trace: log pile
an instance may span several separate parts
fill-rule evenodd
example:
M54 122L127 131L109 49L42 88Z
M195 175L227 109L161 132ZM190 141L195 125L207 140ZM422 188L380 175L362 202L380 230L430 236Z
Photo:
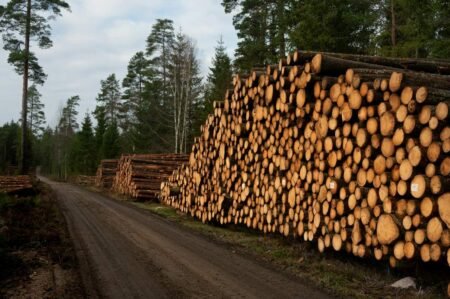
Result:
M101 160L100 164L98 167L95 180L95 185L98 187L106 189L111 189L113 182L114 176L115 178L117 168L118 160L116 159L103 159L105 160Z
M97 176L77 175L75 179L76 184L77 184L85 186L93 186L96 184L96 180Z
M32 178L28 175L19 175L15 176L0 176L0 193L12 194L16 194L25 192L33 189L33 182Z
M450 101L450 61L442 61L387 59L376 57L297 51L280 60L279 64L253 70L246 76L235 75L232 89L226 92L224 101L214 103L214 110L201 129L201 136L195 140L188 164L180 167L161 186L161 201L206 222L242 224L266 233L279 233L285 236L293 236L316 244L320 252L330 249L337 251L343 250L360 257L371 256L378 260L387 259L393 267L401 260L446 261L450 266L450 131L448 112Z
M182 164L188 162L188 155L182 154L145 154L141 155L123 155L118 162L117 172L114 178L112 189L118 193L129 197L135 200L157 200L159 195L161 182L168 178L169 175Z

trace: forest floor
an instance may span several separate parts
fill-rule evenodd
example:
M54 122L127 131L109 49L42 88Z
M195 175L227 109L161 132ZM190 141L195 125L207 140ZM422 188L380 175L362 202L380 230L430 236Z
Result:
M81 277L78 270L78 265L73 245L66 224L64 217L57 203L53 192L45 184L38 184L36 194L23 197L9 197L0 194L0 298L85 298L84 290L81 285Z

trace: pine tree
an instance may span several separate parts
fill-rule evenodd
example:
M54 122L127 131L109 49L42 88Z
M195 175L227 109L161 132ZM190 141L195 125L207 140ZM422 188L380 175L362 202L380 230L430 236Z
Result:
M94 115L97 123L95 129L95 140L97 151L97 162L99 162L103 158L101 150L100 150L103 143L103 138L106 131L107 126L106 119L106 115L105 108L102 106L97 106Z
M212 61L212 65L209 69L209 73L207 79L207 84L205 108L206 115L213 111L213 102L218 101L223 99L227 89L231 86L232 74L232 70L231 59L227 54L223 39L221 36L215 49L215 55Z
M39 138L36 145L36 151L37 165L40 165L41 173L46 174L52 175L56 174L58 167L57 163L59 159L55 159L55 156L57 157L58 153L58 146L55 140L56 139L54 131L49 127L44 129L41 139ZM55 154L55 150L57 151L56 156ZM50 156L49 153L53 153Z
M139 151L141 144L139 139L143 138L146 132L141 131L145 125L144 123L148 121L147 119L142 117L140 112L144 106L148 106L151 81L154 71L149 60L147 60L143 52L137 52L131 59L128 65L128 72L122 83L123 89L124 108L125 116L122 126L123 132L121 137L124 150L127 152L134 152ZM148 144L148 139L144 141Z
M150 82L152 69L150 67L150 62L146 58L143 52L137 52L131 59L128 65L128 72L122 83L123 88L124 88L122 96L124 100L124 105L126 108L128 118L133 118L135 114L136 110L142 103L146 97L147 89Z
M146 55L150 63L152 70L152 74L151 83L148 87L149 102L145 103L140 109L139 114L141 120L140 127L147 130L152 134L147 134L154 142L149 144L151 149L158 151L173 151L172 147L173 119L173 111L169 110L172 104L169 73L171 51L174 41L174 35L173 21L168 19L157 19L156 23L152 26L152 30L146 41ZM145 131L140 131L137 135L145 135Z
M17 156L18 149L19 145L19 133L20 127L18 123L12 121L9 123L7 123L0 127L0 173L3 169L4 172L9 166L17 166L18 161Z
M269 48L267 42L268 38L268 34L270 7L266 1L252 0L244 0L240 1L232 0L223 0L222 3L226 13L231 13L236 10L239 12L233 17L233 25L237 31L237 35L239 40L235 54L236 57L234 62L236 67L239 71L247 71L255 66L260 66L272 62Z
M23 76L22 95L22 132L21 136L20 167L22 173L27 172L29 161L27 149L28 115L27 111L28 89L28 81L30 80L38 84L43 84L46 76L41 68L35 55L30 49L30 39L36 40L39 47L43 49L48 48L52 46L51 35L51 28L49 24L49 20L61 15L61 9L70 10L69 4L62 0L11 0L4 6L0 5L0 31L3 35L4 49L10 52L8 62L14 66L17 73Z
M79 126L77 122L76 117L78 114L77 107L79 106L80 96L73 96L66 100L66 104L62 110L60 120L57 129L58 140L57 145L57 158L59 169L59 177L62 179L67 180L71 167L69 157L70 159L71 148L74 134L76 130Z
M115 122L116 124L121 122L123 110L120 87L119 82L116 78L115 74L110 74L105 80L101 80L101 87L100 92L97 97L97 101L100 106L104 107L106 120L107 124L111 124Z
M43 132L45 128L44 126L46 122L45 118L45 114L43 110L44 104L40 100L41 95L37 89L36 85L32 84L28 91L28 126L32 133L36 137L41 137Z
M147 39L146 54L150 59L152 64L156 66L156 71L157 75L155 79L159 81L161 96L161 100L163 104L169 102L168 98L169 90L169 75L168 70L170 62L169 55L170 57L170 50L174 41L174 35L173 21L169 19L157 19L155 24L152 26L152 30Z
M435 35L431 43L430 56L437 58L443 58L450 59L450 2L447 0L434 0L434 7L435 16L434 29Z
M71 168L73 168L74 172L80 174L88 174L92 175L95 171L96 165L96 150L95 139L93 131L92 122L88 114L87 113L83 121L81 131L77 133L76 137L72 145L71 150L72 154L71 163Z
M102 145L101 150L103 159L109 159L116 158L118 157L120 153L119 138L119 133L117 124L114 120L111 124L109 124L107 128L103 137Z
M381 0L379 7L382 18L380 34L377 38L381 55L389 56L410 57L428 57L436 34L435 29L436 16L440 13L435 10L433 4L436 0Z
M289 13L298 20L288 31L288 36L291 47L306 50L313 50L348 53L370 53L374 47L372 41L376 27L376 20L377 16L376 11L376 0L363 0L359 1L345 0L328 0L330 1L303 0L295 3L292 9Z
M76 129L78 129L79 126L76 119L78 113L77 109L81 98L77 95L71 97L67 99L66 104L63 109L61 117L59 123L59 128L62 133L66 136L70 136L74 134Z

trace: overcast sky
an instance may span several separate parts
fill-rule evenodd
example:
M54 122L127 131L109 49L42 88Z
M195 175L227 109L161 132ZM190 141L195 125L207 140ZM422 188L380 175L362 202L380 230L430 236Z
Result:
M229 55L233 54L237 41L236 33L232 24L232 16L224 13L220 0L67 0L71 6L71 13L64 13L63 16L52 22L52 33L53 47L46 50L33 49L36 53L40 63L49 77L43 86L39 88L44 103L47 120L52 127L56 124L58 111L69 96L77 95L81 96L80 118L88 111L92 112L95 107L95 99L100 89L100 80L104 79L111 73L115 73L120 80L125 76L128 62L134 53L145 49L145 41L156 19L161 18L173 19L176 31L181 27L183 32L192 37L196 42L203 75L206 75L219 37L223 36ZM0 125L11 120L17 120L20 114L21 88L22 80L7 62L7 53L0 47ZM0 6L8 1L0 0Z

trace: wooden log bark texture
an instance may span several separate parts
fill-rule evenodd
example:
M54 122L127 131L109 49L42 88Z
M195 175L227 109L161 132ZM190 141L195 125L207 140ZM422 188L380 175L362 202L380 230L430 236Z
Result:
M33 189L33 178L29 175L14 175L12 176L0 176L0 193L12 194L16 194L24 192Z
M128 198L141 201L149 201L158 200L160 188L160 184L170 176L173 171L188 161L189 156L185 154L143 154L139 155L123 155L118 161L117 170L113 179L112 187L113 191L119 194L124 195Z
M101 160L99 167L98 165L95 181L96 188L97 187L105 189L111 189L114 177L115 177L117 168L118 160L116 159L103 159L105 160Z

